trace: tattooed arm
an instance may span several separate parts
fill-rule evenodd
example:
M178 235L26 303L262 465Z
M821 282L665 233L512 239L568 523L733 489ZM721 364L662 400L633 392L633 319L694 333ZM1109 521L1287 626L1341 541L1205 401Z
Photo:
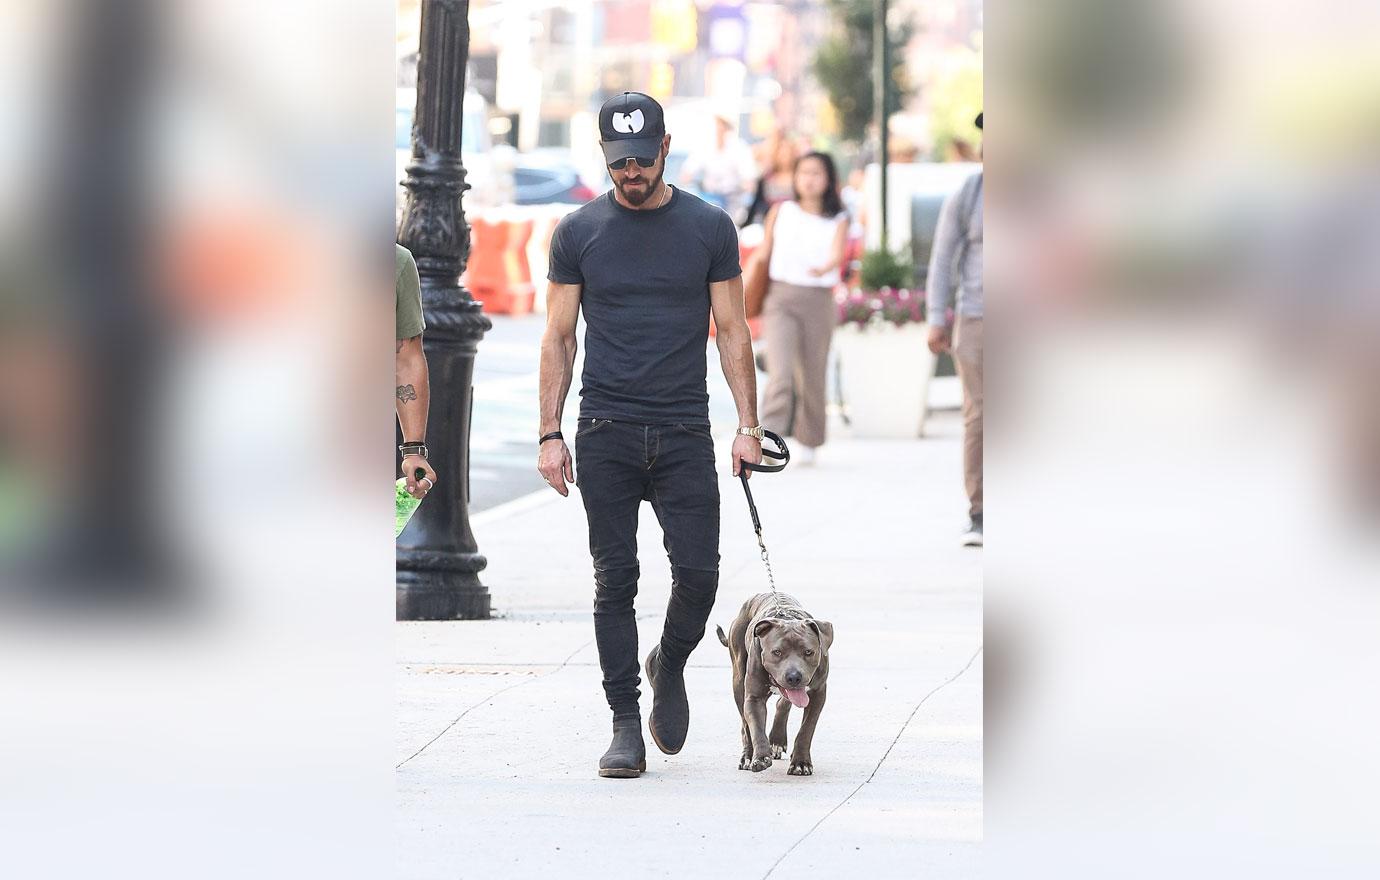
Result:
M425 441L429 404L429 384L427 363L422 344L421 334L397 342L395 365L396 389L396 410L404 441L421 442ZM416 497L423 497L436 482L436 474L423 456L410 455L403 459L403 474L407 481L408 491ZM422 469L431 482L427 483L415 478L416 469Z

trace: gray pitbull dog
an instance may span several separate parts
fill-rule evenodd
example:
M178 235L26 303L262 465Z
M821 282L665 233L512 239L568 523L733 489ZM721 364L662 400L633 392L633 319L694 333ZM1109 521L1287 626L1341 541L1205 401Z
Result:
M833 624L812 618L797 599L782 593L761 593L744 602L727 635L716 625L717 638L730 650L733 669L733 692L742 720L742 754L738 768L760 772L785 755L787 718L792 705L805 710L791 757L788 775L811 775L814 769L811 754L812 738L827 696L828 650L833 640ZM767 701L773 688L780 694L770 735L766 732Z

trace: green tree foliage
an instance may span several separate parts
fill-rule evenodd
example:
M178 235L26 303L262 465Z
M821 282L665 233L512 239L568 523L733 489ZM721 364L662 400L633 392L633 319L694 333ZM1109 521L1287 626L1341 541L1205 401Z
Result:
M908 288L914 284L914 269L909 261L889 251L880 249L866 252L863 257L860 272L860 285L863 290L879 290L883 288Z
M977 114L983 107L983 63L981 54L965 48L953 50L946 74L930 88L930 127L935 159L945 158L951 144L959 140L973 146L980 140L980 133L973 122Z
M812 67L814 73L839 116L843 140L857 143L865 138L868 124L874 119L874 32L875 0L826 0L835 25L834 34L817 49ZM896 15L893 10L888 36L891 65L891 86L888 93L888 113L896 113L915 92L908 78L900 49L910 42L914 29L909 22L896 23Z

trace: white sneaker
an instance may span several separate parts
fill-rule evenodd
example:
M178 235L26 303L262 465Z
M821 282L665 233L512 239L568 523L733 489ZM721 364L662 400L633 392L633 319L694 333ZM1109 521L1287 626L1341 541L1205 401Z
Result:
M793 456L798 465L802 467L813 467L816 462L816 447L812 447L802 445L798 447Z
M983 526L982 515L979 514L970 518L970 526L962 536L962 546L983 547Z

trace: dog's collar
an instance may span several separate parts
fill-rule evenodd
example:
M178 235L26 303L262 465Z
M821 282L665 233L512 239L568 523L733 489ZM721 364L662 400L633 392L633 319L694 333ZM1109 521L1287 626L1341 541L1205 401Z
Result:
M808 620L813 618L795 597L773 591L771 600L767 603L764 613L757 619L787 620Z

